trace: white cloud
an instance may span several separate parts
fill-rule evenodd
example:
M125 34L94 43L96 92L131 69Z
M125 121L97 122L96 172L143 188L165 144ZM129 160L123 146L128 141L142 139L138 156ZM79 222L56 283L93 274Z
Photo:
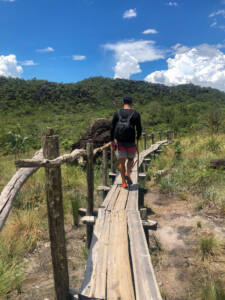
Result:
M209 17L211 18L216 16L221 15L225 16L225 10L223 9L221 10L219 10L210 14Z
M36 51L40 53L43 53L54 52L54 49L51 47L47 47L43 49L37 49Z
M157 30L153 29L147 29L141 33L146 34L156 34L159 32Z
M123 18L132 18L137 16L136 9L128 9L130 10L126 10L123 15Z
M184 52L178 53L172 58L167 59L168 66L168 70L157 71L150 74L145 78L146 81L154 83L159 83L167 85L174 85L191 83L202 86L208 86L219 89L225 92L225 56L223 52L219 50L219 47L215 46L211 46L207 44L204 44L193 48L189 48Z
M210 27L216 27L217 25L217 21L213 21L215 22L211 23Z
M21 65L26 66L34 66L38 64L36 63L32 60L27 60L22 62L21 61Z
M81 61L86 59L86 56L80 55L74 55L73 54L72 59L76 61Z
M176 2L169 1L167 4L167 5L177 7L178 5L178 3Z
M7 56L1 55L0 56L0 76L13 77L20 77L20 76L23 72L23 70L21 66L19 66L15 55L12 54Z
M7 2L15 2L15 0L2 0L0 1Z
M104 45L105 50L110 50L115 52L116 66L115 64L114 71L115 71L114 78L124 78L129 79L132 74L141 73L140 63L157 60L164 58L164 52L156 47L154 41L144 40L136 41L132 40L130 41L122 41L115 44L108 44Z

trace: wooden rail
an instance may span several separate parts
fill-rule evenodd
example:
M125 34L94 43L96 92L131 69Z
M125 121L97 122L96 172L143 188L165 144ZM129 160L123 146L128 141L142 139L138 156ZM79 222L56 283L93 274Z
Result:
M132 232L129 226L133 226L132 219L137 220L140 216L138 210L138 168L139 162L137 158L132 174L132 178L134 183L132 190L127 191L120 188L119 184L121 180L120 176L117 177L109 192L99 210L97 221L93 235L93 223L87 222L87 245L90 246L90 254L88 259L85 277L88 282L88 277L93 278L93 274L96 274L96 286L99 290L100 299L105 299L107 298L101 298L105 290L110 296L110 291L114 291L111 298L109 296L107 299L120 299L115 296L121 294L113 288L118 284L118 289L123 295L122 299L134 299L134 293L136 298L144 300L146 298L137 298L137 288L124 289L122 285L130 286L135 278L132 272L133 268L140 269L138 265L131 265L128 250L135 256L136 251L130 248L128 240L132 245ZM58 139L54 134L53 129L47 129L46 134L43 140L43 148L38 151L32 159L18 160L15 163L17 167L21 167L12 178L2 191L0 197L0 230L2 229L8 216L14 200L19 191L28 178L33 174L41 167L45 167L46 171L46 191L48 208L49 228L54 274L55 283L56 299L61 300L70 299L68 272L65 244L64 221L62 206L61 175L60 166L64 163L71 163L84 155L87 159L87 213L92 219L94 203L93 194L93 155L103 151L104 164L103 162L103 197L109 189L107 186L107 161L106 149L110 147L111 142L91 151L91 144L88 144L87 149L75 149L72 153L59 156L58 152ZM145 156L155 151L161 144L152 145L152 146L140 155L140 165ZM121 274L117 279L118 267L126 262L124 271L127 275L128 280ZM114 153L111 148L111 164L112 178L114 178L115 167L114 162ZM107 251L109 241L113 251L110 255L108 262L104 258L109 256ZM120 252L117 250L116 245L122 241ZM93 262L97 259L98 263L93 271ZM134 218L129 215L131 212L139 214ZM144 147L146 148L148 136L144 135L145 143ZM86 298L80 293L80 299L96 299L94 298ZM143 231L142 224L140 221L139 233ZM115 260L120 262L117 266L114 263ZM106 269L109 275L105 278ZM103 255L101 255L103 248Z

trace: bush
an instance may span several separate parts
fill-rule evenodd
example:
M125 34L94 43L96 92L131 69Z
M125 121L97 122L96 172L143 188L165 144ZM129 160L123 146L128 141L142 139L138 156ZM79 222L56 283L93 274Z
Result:
M217 243L214 236L212 235L208 236L210 237L203 237L200 241L200 249L202 254L202 258L203 260L209 256L209 255L213 255L216 247L217 245Z
M216 281L212 280L208 281L200 288L200 294L201 300L225 300L225 292L223 287L221 281L217 280Z

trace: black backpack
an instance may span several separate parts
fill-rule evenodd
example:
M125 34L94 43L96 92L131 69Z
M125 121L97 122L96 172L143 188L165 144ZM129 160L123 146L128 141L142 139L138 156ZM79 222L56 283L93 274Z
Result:
M119 119L116 125L115 130L115 138L119 141L129 142L130 134L131 136L131 131L133 127L130 123L130 121L135 112L134 110L128 117L122 117L120 113L120 110L116 111L118 112Z

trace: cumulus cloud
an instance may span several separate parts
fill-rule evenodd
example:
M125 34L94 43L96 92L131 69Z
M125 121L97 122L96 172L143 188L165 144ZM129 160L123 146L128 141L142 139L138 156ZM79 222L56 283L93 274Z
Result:
M22 62L21 61L21 65L26 66L34 66L38 64L36 63L32 60L27 60Z
M82 55L74 55L73 54L72 59L76 61L81 61L86 59L86 56Z
M141 33L146 34L156 34L159 32L157 30L153 29L147 29Z
M1 55L0 56L0 76L13 77L20 77L20 76L23 72L23 70L21 66L19 66L15 55L12 54L7 56Z
M159 83L167 85L174 85L191 83L202 86L208 86L219 89L225 92L225 56L223 52L216 46L211 46L207 44L204 44L193 48L189 48L185 51L177 52L173 58L167 58L168 70L157 71L150 74L145 78L146 81L154 83Z
M123 18L132 18L137 16L136 9L128 9L130 10L126 10L123 15Z
M221 10L217 10L217 11L210 14L209 17L211 18L216 16L221 15L225 16L225 10L223 9Z
M47 47L42 49L37 49L36 51L40 53L45 53L54 52L54 49L51 47Z
M179 3L170 1L167 3L168 6L172 6L177 7L179 5L177 4Z
M213 21L215 22L211 23L210 27L216 27L217 25L217 21Z
M164 58L164 52L156 47L154 41L144 40L137 41L133 40L129 41L122 41L115 44L108 44L104 45L104 49L114 51L115 54L116 64L114 68L115 73L113 78L124 78L129 79L132 74L136 74L141 72L140 64L145 62L152 61Z

